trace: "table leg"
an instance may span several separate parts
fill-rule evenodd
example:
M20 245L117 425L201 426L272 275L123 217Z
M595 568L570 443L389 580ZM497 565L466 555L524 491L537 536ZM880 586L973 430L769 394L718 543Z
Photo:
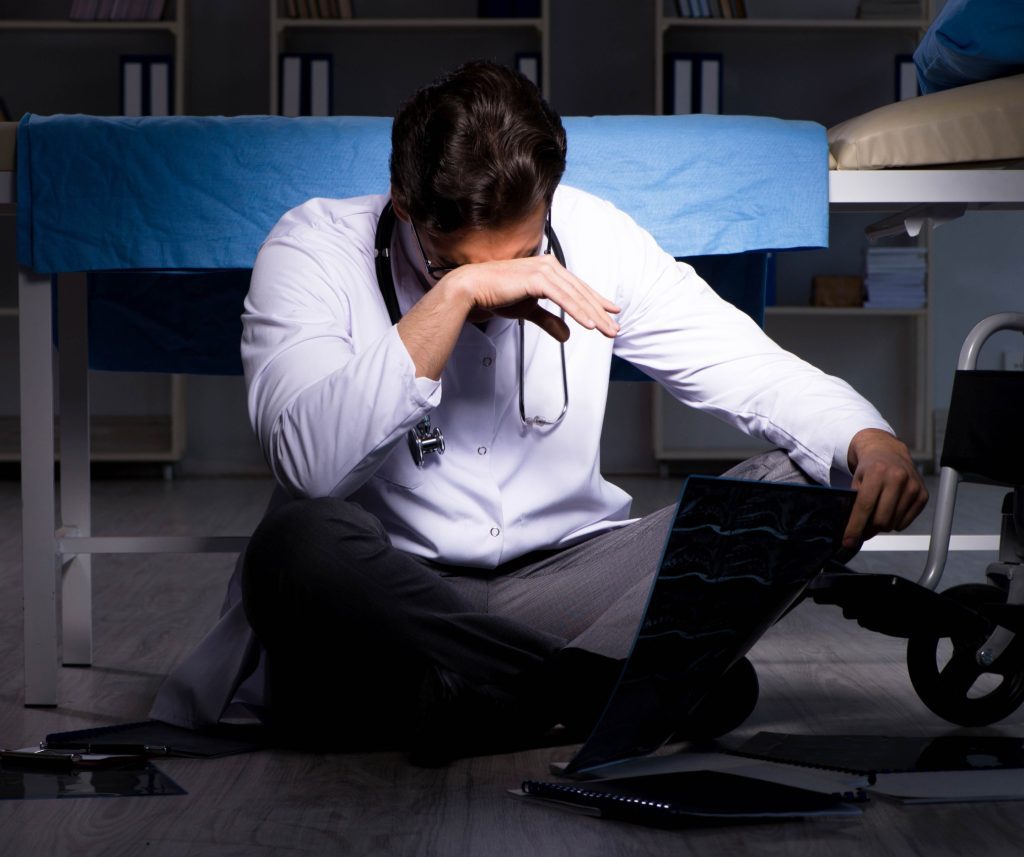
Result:
M76 273L58 275L58 319L59 343L58 358L60 410L60 517L62 530L80 536L91 536L89 389L88 370L88 302L86 274ZM92 603L91 554L67 554L61 558L63 570L61 606L62 630L62 658L65 665L92 665Z
M50 280L21 269L19 273L19 320L22 524L25 681L25 705L56 705L58 655L56 590L57 560L55 537L55 491L54 481L52 301Z

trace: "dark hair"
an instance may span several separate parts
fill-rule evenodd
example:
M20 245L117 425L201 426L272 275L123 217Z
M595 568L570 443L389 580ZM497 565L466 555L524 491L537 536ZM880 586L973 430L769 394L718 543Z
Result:
M393 198L418 226L435 235L470 229L499 228L523 220L542 203L549 204L565 169L566 139L561 120L542 98L536 86L523 75L492 62L476 61L465 64L419 91L401 107L393 122L390 166Z

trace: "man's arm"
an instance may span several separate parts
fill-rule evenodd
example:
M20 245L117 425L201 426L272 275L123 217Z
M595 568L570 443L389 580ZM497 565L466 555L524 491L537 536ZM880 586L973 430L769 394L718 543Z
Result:
M569 329L562 320L539 305L541 299L551 300L585 328L598 330L607 337L615 337L619 325L609 316L620 309L563 268L550 254L504 261L492 261L463 265L447 274L420 299L398 323L398 332L416 367L416 376L438 380L453 350L463 325L477 313L524 319L535 323L557 340L563 342L569 337Z
M905 529L923 509L928 499L927 489L911 458L907 447L892 434L878 429L864 429L853 436L848 455L849 470L853 475L852 486L858 493L843 539L844 547L856 547L866 539L879 532Z

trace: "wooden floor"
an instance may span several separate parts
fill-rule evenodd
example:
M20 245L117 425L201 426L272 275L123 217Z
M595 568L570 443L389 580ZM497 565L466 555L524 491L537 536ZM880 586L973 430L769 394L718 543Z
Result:
M505 793L525 778L546 777L550 761L570 758L572 746L460 761L440 771L413 768L399 754L317 755L271 751L216 760L166 760L159 765L188 791L188 796L0 802L0 854L183 857L190 855L533 855L830 855L1020 855L1024 846L1024 804L1014 803L906 807L876 799L861 819L669 832L592 819L515 801ZM95 666L61 671L57 709L24 709L21 696L22 677L19 485L0 481L0 666L0 746L32 745L47 732L141 719L162 679L213 623L233 560L226 556L95 558ZM938 735L954 731L920 704L907 679L901 642L862 630L834 609L804 603L770 631L751 653L761 678L761 703L739 734L765 730L811 733ZM95 483L94 533L169 532L233 535L252 530L272 487L263 480L119 481ZM963 486L954 532L995 532L1000 493L990 488ZM637 497L641 513L675 500L679 480L621 480ZM920 554L863 554L854 564L864 570L890 570L916 577L924 560ZM981 580L988 555L955 554L941 585ZM987 733L1024 735L1024 710ZM924 520L913 531L928 531Z

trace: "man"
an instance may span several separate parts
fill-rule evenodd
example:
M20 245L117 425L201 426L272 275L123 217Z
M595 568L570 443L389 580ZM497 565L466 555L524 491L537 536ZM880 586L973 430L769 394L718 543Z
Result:
M904 527L922 510L927 494L906 449L876 411L850 388L778 348L745 316L716 297L688 266L678 264L626 215L586 193L559 185L567 148L560 120L525 78L492 63L471 63L419 92L400 110L392 128L391 199L313 200L284 215L260 251L246 304L242 350L254 426L275 476L291 498L269 513L252 538L243 569L245 614L269 654L272 723L293 739L341 744L369 739L412 743L420 759L435 761L499 745L502 737L534 737L558 722L584 730L594 719L632 639L671 519L671 508L631 522L628 495L600 478L599 443L613 352L640 367L673 394L783 448L732 470L732 475L788 481L850 480L859 493L843 542L851 550L873 532ZM757 689L741 674L710 703L726 728L750 712ZM377 281L395 286L392 318Z

